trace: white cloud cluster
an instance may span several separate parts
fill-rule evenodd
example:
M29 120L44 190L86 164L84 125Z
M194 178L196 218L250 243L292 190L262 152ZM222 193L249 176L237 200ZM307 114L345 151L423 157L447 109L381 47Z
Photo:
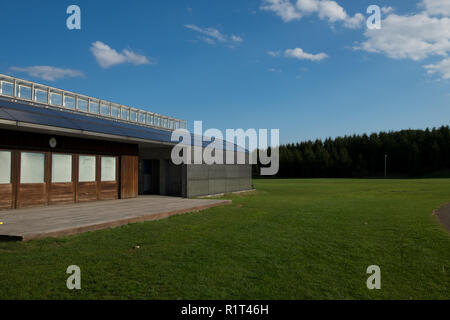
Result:
M271 56L276 57L280 55L280 51L268 51L267 54Z
M146 57L142 55L136 54L135 52L125 49L120 53L110 47L106 44L99 41L92 43L90 50L101 67L105 69L115 65L126 63L130 63L135 65L150 64L150 60Z
M435 15L450 16L450 1L448 0L424 0L420 3L419 7L423 8L427 14L431 15Z
M381 52L392 58L398 59L407 58L418 61L426 58L432 55L440 55L445 56L450 50L450 19L444 18L431 17L424 13L420 13L414 15L404 16L393 14L387 16L382 22L382 28L379 30L372 30L368 29L365 33L367 40L363 42L361 48L366 51L373 52Z
M302 15L297 9L291 2L290 0L264 0L261 9L266 11L270 11L274 12L283 19L283 21L287 22L298 19L302 18Z
M294 48L296 49L287 49L285 52L285 56L291 58L295 58L301 60L307 60L315 62L317 62L325 59L328 58L328 55L324 53L313 54L305 52L303 49L299 48Z
M445 58L442 62L425 66L429 73L440 73L442 77L448 79L449 71L449 66L448 57L450 53L450 0L422 0L419 4L419 12L407 15L402 15L391 13L386 16L382 21L382 28L379 30L366 30L365 33L366 40L354 48L370 52L375 52L384 54L393 59L409 59L418 61L437 56Z
M64 69L51 66L41 66L19 67L14 67L14 66L10 68L11 71L22 72L27 74L32 77L39 78L44 80L53 81L60 78L73 77L82 77L84 76L83 72L77 70L69 69Z
M189 29L190 29L205 35L213 41L216 40L221 42L225 42L226 40L226 36L224 35L218 30L214 28L202 28L195 25L189 24L184 26Z
M430 64L425 66L425 67L428 71L429 74L433 74L437 72L441 74L443 79L450 79L450 58L447 58L436 64Z
M239 36L235 35L228 36L223 34L218 30L212 27L202 28L196 25L190 24L184 25L185 28L195 31L203 35L198 38L200 40L207 43L212 45L218 42L226 43L227 42L235 43L235 44L243 42L243 38Z
M392 12L393 11L394 11L393 7L389 6L385 7L382 7L381 10L383 14L387 14Z
M239 43L243 42L243 38L239 36L235 35L231 35L231 41L238 43Z
M342 22L345 27L353 29L360 27L365 19L361 13L356 13L352 18L336 1L328 0L297 0L295 3L290 0L263 0L263 4L261 5L261 9L267 11L272 11L283 19L283 21L287 22L300 19L311 14L317 14L321 20L327 20L331 23Z

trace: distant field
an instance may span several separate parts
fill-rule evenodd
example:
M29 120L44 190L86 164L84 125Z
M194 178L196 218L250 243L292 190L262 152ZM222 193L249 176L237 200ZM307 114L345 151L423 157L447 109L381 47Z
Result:
M233 205L215 208L158 221L141 223L58 239L37 240L24 243L0 243L0 299L7 299L289 299L450 299L450 234L432 217L432 211L450 200L450 179L410 180L324 180L255 180L257 190L254 194L225 196L233 201ZM82 275L82 290L70 292L66 287L66 267L74 264L80 266ZM366 286L366 267L378 264L381 268L382 290L368 290Z

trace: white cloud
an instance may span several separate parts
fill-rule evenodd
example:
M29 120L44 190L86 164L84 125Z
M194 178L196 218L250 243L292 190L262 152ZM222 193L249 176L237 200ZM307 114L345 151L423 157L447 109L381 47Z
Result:
M275 57L280 55L280 51L268 51L267 54L271 56Z
M328 58L328 55L324 53L313 54L304 52L303 49L299 48L294 48L296 49L288 49L284 52L286 57L294 58L302 60L307 60L317 62L315 61L320 61L325 59Z
M126 61L133 64L137 65L146 64L150 64L150 62L147 57L137 54L132 51L125 49L123 50L123 54L126 58Z
M239 36L233 35L231 37L231 41L238 43L239 43L243 42L243 38Z
M429 74L431 74L440 73L443 79L450 79L450 58L447 58L436 64L432 64L424 66L425 69L427 69Z
M226 41L226 36L225 36L218 30L214 28L202 28L195 25L193 25L189 24L184 26L189 29L190 29L205 35L211 38L213 38L219 41L224 42Z
M383 14L388 14L394 11L393 7L389 6L385 7L382 7L381 10Z
M241 43L244 41L242 37L235 35L231 35L229 38L227 35L223 34L218 30L214 28L210 27L206 28L202 28L198 26L190 24L184 25L185 28L195 31L203 35L205 35L198 38L198 39L204 42L212 45L216 43L216 41L222 42L223 43L230 42L237 43Z
M311 13L316 12L319 10L319 6L318 1L314 0L298 0L296 5L299 10L307 13Z
M55 81L56 79L70 77L82 77L84 76L83 72L77 70L69 69L64 69L51 66L32 66L28 67L11 67L10 70L13 71L26 73L30 76L41 79L51 81Z
M425 66L429 73L436 73L441 74L443 78L447 78L448 74L448 57L450 53L450 9L450 0L423 0L419 5L422 11L412 14L407 15L389 14L382 20L382 28L379 30L366 30L364 34L367 39L354 48L370 52L380 53L394 59L410 59L415 61L419 61L433 57L443 57L444 59L440 63L430 64Z
M261 5L261 9L267 11L271 11L281 17L283 21L287 22L300 19L307 15L316 14L323 20L327 20L331 23L342 22L345 27L354 29L360 27L364 20L364 16L360 13L355 14L353 17L348 15L344 8L339 5L336 1L328 0L298 0L295 4L289 0L263 0L263 4Z
M341 21L345 21L348 17L346 11L337 3L338 2L325 0L326 1L317 1L318 5L318 11L317 9L318 14L321 19L327 19L331 22ZM302 1L304 0L300 0L298 1Z
M358 13L353 16L354 17L348 17L344 22L344 26L350 29L356 29L360 27L365 20L365 16L360 13Z
M208 44L212 45L216 43L216 41L214 39L206 37L199 37L200 40Z
M299 19L303 16L291 2L290 0L264 0L261 9L267 11L272 11L274 12L284 20L282 21L288 22L292 20Z
M137 54L130 50L125 49L120 53L110 47L106 44L99 41L92 43L90 50L101 67L106 69L112 66L124 63L129 63L137 65L147 64L151 63L148 58L142 55Z
M387 16L382 22L382 26L381 30L372 30L368 29L365 33L366 41L362 43L361 49L370 52L381 52L392 58L399 59L404 58L408 58L416 61L424 59L432 55L437 55L446 56L450 49L450 19L431 17L423 13L412 15L404 16L393 14Z
M450 1L448 0L424 0L420 3L419 7L424 8L424 10L427 14L432 15L438 15L450 17Z

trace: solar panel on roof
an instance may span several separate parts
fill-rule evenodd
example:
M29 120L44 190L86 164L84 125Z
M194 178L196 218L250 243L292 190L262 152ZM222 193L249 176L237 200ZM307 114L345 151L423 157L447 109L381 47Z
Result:
M8 120L12 120L14 121L15 119L5 111L1 109L0 110L0 119Z
M2 119L19 121L28 123L88 131L107 134L122 136L133 138L138 138L164 142L171 142L171 132L130 124L73 113L65 112L15 103L7 101L0 101L0 118Z
M140 139L172 143L176 145L177 141L173 142L171 139L172 132L168 131L121 122L75 113L25 105L8 101L0 100L0 119L12 120L29 123L43 125L54 126L63 128L80 130ZM236 150L243 151L246 150L233 144L225 141L224 146L224 150ZM211 142L201 141L199 144L191 133L191 141L193 145L201 145L205 147Z
M61 117L51 117L47 115L40 113L34 113L25 111L10 109L6 109L7 113L13 117L17 121L35 124L53 126L64 128L75 129L80 129L74 122L68 121Z

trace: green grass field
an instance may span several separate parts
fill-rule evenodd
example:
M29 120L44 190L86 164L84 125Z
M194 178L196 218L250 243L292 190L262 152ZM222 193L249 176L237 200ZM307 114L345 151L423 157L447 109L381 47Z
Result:
M233 204L158 221L141 223L63 238L31 241L24 243L0 242L0 299L274 299L450 299L450 233L441 226L432 215L432 211L450 200L450 179L412 180L254 180L257 191L252 194L225 196L233 200ZM69 291L66 287L66 268L73 264L81 267L82 290ZM378 264L381 268L382 290L368 290L366 286L366 267Z

